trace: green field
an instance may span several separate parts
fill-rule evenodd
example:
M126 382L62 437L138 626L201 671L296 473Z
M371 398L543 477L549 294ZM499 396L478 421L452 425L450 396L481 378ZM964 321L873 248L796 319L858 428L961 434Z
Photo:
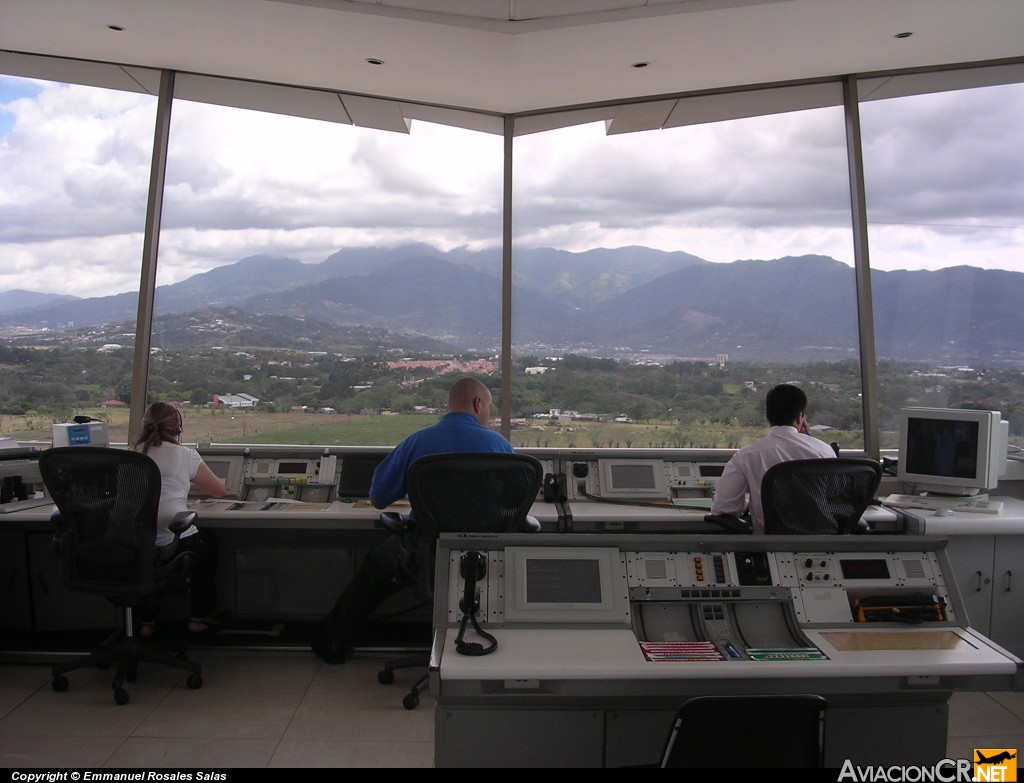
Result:
M359 415L297 412L275 413L185 408L183 441L189 443L217 443L342 446L393 446L410 434L437 421L439 414ZM682 425L676 422L655 420L645 424L577 421L559 425L544 419L535 419L512 431L510 441L518 448L736 448L765 434L767 427L747 427L717 423L693 423ZM26 441L51 441L54 420L38 415L0 417L0 436ZM107 421L111 443L126 443L128 436L128 410L100 408L75 411ZM838 441L843 448L861 449L861 433L830 430L819 434L823 440Z

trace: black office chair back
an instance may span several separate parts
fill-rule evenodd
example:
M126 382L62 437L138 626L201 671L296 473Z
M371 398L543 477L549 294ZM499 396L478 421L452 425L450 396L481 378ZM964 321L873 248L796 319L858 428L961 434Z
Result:
M444 532L470 532L493 533L522 532L527 530L526 518L538 495L543 475L542 464L532 456L516 453L473 452L431 455L421 458L412 464L406 473L406 487L418 536L433 538Z
M849 458L793 460L776 464L767 470L762 480L761 497L766 534L847 534L859 531L858 524L867 508L875 498L882 476L881 464L867 458Z
M822 767L824 726L827 703L824 697L812 694L699 696L689 699L678 709L660 765L667 768L811 768Z
M62 566L64 583L73 590L106 596L118 609L120 628L93 652L52 666L52 687L59 692L69 688L67 673L84 667L117 665L112 684L116 704L127 704L130 694L121 686L136 679L139 662L159 663L189 672L186 682L191 690L202 686L201 666L182 655L144 647L134 634L133 609L158 599L165 591L186 581L191 555L187 550L175 550L184 520L170 529L176 531L174 544L157 551L156 536L162 482L159 468L150 457L130 450L83 446L50 448L39 456L40 475L57 509L52 516L56 530L53 542Z
M147 456L130 450L83 446L50 448L40 455L39 464L42 479L57 509L54 520L58 526L58 539L62 552L64 582L69 587L110 597L143 595L153 591L156 580L156 530L161 488L160 468Z

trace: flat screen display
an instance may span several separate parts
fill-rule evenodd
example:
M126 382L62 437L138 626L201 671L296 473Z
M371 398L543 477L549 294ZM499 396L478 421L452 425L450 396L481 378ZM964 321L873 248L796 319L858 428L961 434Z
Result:
M554 558L550 559L529 559L526 563L527 588L526 597L527 603L581 603L598 604L602 601L600 563L594 559L575 559Z
M231 465L230 461L206 458L205 462L213 474L222 480L226 481L229 476Z
M599 464L600 496L604 498L629 500L634 499L667 499L668 492L664 461L658 459L600 459Z
M603 623L629 623L629 604L622 557L618 549L602 547L506 547L505 552L505 569L506 587L504 601L504 614L507 622Z
M888 580L890 576L886 559L840 559L840 566L844 579L851 580L863 579L872 580Z
M386 455L380 454L378 455L347 455L342 457L338 491L338 496L342 498L368 498L374 472Z

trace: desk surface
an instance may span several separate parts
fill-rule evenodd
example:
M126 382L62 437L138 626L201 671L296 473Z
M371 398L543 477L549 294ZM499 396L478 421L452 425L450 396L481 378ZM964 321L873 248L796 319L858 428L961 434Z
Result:
M955 512L953 516L945 517L936 517L932 511L921 509L900 509L911 521L908 532L918 534L946 536L979 535L1024 535L1024 500L1011 497L993 497L991 499L1002 501L1004 506L999 514L968 512Z
M1010 684L1019 665L969 628L908 629L901 634L954 634L962 642L949 649L922 649L908 645L909 649L893 649L839 650L828 641L828 634L876 635L893 633L891 629L851 630L848 626L827 630L806 630L807 636L829 658L822 660L796 661L712 661L690 662L646 660L631 629L578 629L561 626L548 629L488 628L499 642L495 653L485 656L468 656L457 654L454 644L459 629L447 628L440 660L441 681L523 680L528 681L727 679L828 677L838 679L880 677L1006 675Z

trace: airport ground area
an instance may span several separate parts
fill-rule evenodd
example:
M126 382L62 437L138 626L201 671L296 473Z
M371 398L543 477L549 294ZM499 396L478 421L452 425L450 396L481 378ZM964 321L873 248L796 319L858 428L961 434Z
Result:
M763 402L766 389L780 382L797 383L808 391L808 418L817 437L846 449L863 448L861 379L856 361L782 364L704 360L637 361L568 355L560 358L521 357L513 365L510 429L513 445L523 448L737 448L764 434ZM185 441L195 443L285 444L339 446L391 446L443 415L451 380L467 371L479 376L496 392L492 423L499 427L501 380L492 357L418 357L414 360L360 359L287 351L224 352L199 349L153 359L147 401L162 399L179 406L185 418ZM0 437L24 441L50 441L53 424L71 421L74 415L88 415L108 423L112 443L127 442L132 352L83 349L6 347L0 350ZM895 448L899 409L904 406L956 407L999 410L1010 423L1011 444L1024 440L1024 401L1020 396L1021 369L1014 367L951 366L938 362L879 362L881 448ZM226 407L222 400L248 398L251 407Z

